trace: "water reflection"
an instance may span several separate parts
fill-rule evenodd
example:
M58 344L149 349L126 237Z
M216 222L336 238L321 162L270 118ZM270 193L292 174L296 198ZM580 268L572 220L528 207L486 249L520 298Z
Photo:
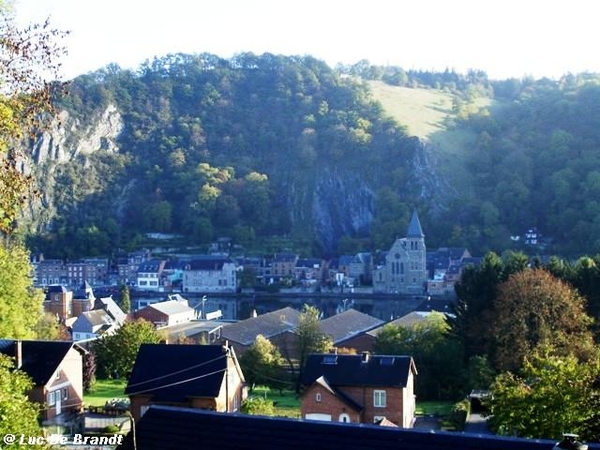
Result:
M231 321L242 320L250 317L255 314L260 315L289 306L299 310L306 304L316 307L321 311L323 318L329 317L348 309L353 309L380 319L386 321L400 317L416 309L427 299L421 296L364 296L358 297L336 296L293 296L285 295L271 296L247 295L233 296L205 295L204 305L202 305L204 295L192 294L181 294L183 298L187 299L190 305L208 314L221 310L221 320ZM168 300L166 293L132 298L132 303L134 311L156 302Z

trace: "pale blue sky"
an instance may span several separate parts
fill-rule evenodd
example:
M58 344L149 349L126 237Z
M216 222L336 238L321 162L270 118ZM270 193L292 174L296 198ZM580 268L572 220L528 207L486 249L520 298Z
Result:
M556 78L568 72L600 71L600 60L596 46L600 43L599 4L593 0L412 0L162 0L14 0L16 15L20 24L40 22L49 17L52 27L72 32L65 42L69 52L64 61L65 77L70 78L115 62L124 68L137 68L144 60L175 52L194 53L209 52L225 58L244 51L290 55L311 55L323 60L333 67L338 62L353 63L366 58L372 63L395 65L408 69L444 70L448 68L463 72L473 68L485 70L492 79L527 76Z

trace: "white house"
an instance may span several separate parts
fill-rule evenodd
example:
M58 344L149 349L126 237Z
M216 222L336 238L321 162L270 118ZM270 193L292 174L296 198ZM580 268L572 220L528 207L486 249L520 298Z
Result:
M237 288L237 272L235 263L231 259L218 256L202 256L191 261L185 265L183 272L182 288L183 292L195 293L210 292L235 292Z

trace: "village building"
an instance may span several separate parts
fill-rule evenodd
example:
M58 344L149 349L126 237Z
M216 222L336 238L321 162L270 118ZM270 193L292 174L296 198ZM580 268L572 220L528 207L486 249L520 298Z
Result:
M426 285L428 277L426 265L426 254L425 237L416 210L412 215L405 238L398 238L387 253L383 265L374 269L373 282L373 292L422 295L426 290Z

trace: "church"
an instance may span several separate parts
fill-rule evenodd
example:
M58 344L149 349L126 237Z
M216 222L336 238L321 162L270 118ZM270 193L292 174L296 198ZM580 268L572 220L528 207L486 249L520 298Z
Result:
M374 269L373 278L373 288L374 292L388 293L409 294L419 295L425 293L427 278L425 237L416 210L412 215L405 238L397 238L390 250L386 254L384 263Z

